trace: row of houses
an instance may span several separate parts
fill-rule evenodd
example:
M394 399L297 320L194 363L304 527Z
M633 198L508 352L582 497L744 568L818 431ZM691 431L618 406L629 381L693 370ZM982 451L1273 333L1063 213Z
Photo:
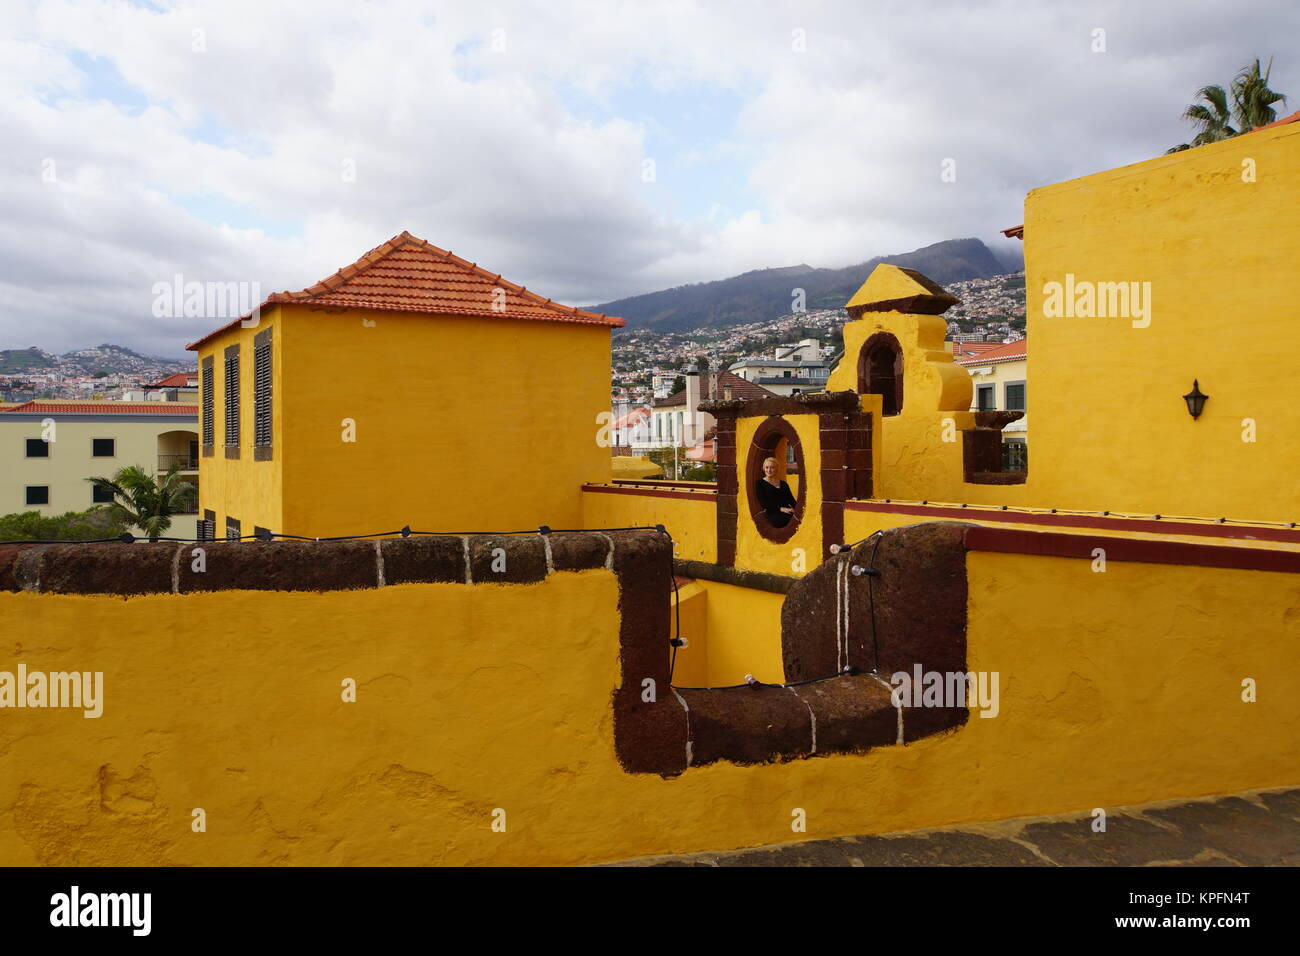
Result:
M648 405L624 404L615 406L612 433L613 454L641 456L661 448L686 448L685 459L700 462L716 461L715 419L698 405L713 399L777 397L824 390L834 363L823 360L817 339L805 339L793 346L778 346L772 358L750 359L721 371L689 371L684 374L685 387ZM1027 342L1022 339L1008 343L948 341L955 362L970 374L974 384L971 411L1026 411L1027 387ZM1003 428L1004 464L1011 470L1022 470L1027 460L1027 416L1023 415Z

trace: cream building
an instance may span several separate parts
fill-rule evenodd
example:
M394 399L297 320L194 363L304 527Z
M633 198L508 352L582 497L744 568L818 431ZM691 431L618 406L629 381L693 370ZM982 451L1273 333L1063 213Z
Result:
M963 366L973 379L972 411L1021 411L1025 413L1021 418L1005 426L1003 430L1004 461L1010 464L1022 464L1027 453L1027 339L1022 339L984 350L973 356L956 359L956 364ZM1020 444L1021 448L1007 447Z
M198 406L177 402L71 402L40 400L0 408L0 515L35 510L48 517L105 504L102 494L85 479L98 476L111 477L121 468L136 464L157 475L165 474L173 464L179 464L184 477L198 485ZM166 536L196 538L197 513L175 516Z

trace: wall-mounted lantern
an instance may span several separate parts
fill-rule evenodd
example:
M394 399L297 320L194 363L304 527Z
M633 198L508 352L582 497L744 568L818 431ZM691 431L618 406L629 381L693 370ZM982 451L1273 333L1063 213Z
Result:
M1200 392L1198 381L1194 379L1193 390L1183 396L1189 412L1194 420L1199 417L1209 396Z

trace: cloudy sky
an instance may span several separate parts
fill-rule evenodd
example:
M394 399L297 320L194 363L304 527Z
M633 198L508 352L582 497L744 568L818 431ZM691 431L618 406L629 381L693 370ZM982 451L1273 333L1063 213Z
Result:
M259 283L262 293L307 286L404 229L565 303L580 305L799 261L832 268L958 236L977 236L996 248L1000 228L1020 223L1024 193L1034 187L1151 157L1189 137L1178 116L1202 84L1225 83L1253 57L1276 55L1271 85L1293 95L1286 113L1300 108L1300 4L1283 0L1229 6L1191 0L1102 3L850 2L466 2L206 0L5 0L0 6L0 346L63 351L107 341L170 357L219 321L153 316L154 284L172 280ZM955 182L943 182L944 161L955 160Z

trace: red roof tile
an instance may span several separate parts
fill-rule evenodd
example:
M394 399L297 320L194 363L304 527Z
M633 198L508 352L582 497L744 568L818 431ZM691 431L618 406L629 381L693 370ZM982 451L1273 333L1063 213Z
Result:
M281 303L360 308L377 310L586 324L610 327L624 327L623 319L559 304L414 236L405 231L362 256L358 260L303 291L271 293L261 307ZM240 323L238 319L187 346L191 351Z
M159 401L139 402L118 402L112 401L82 402L30 401L7 408L0 408L0 415L18 413L61 414L146 414L198 416L198 405Z
M720 370L716 372L701 372L700 401L723 399L728 388L731 392L731 397L737 399L745 399L777 397L777 393L726 370ZM655 400L654 407L659 408L686 404L686 393L684 389L666 398Z
M194 384L197 384L198 374L197 370L193 372L174 374L154 383L144 386L150 389L173 388L193 387Z
M1001 344L969 357L958 359L957 364L967 366L1020 360L1027 358L1027 338L1012 342Z
M1256 127L1248 132L1253 132L1264 129L1300 122L1300 111L1285 117L1278 119L1271 123Z

